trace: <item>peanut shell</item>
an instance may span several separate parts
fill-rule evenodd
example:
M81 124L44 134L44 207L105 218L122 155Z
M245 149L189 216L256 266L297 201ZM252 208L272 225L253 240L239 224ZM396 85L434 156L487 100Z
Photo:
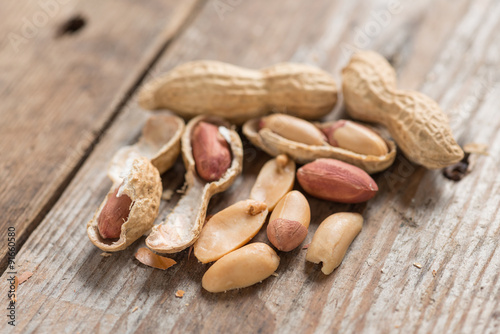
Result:
M249 119L262 116L273 110L282 112L286 110L289 114L308 119L317 119L325 115L332 110L337 100L337 86L332 76L318 68L309 65L288 63L281 63L258 71L247 69L221 62L205 60L200 60L183 64L173 69L162 77L150 82L143 87L139 93L139 103L143 108L151 110L160 109L169 109L186 118L190 118L200 115L213 115L222 117L235 124L241 124Z
M356 166L371 174L387 169L394 162L396 155L396 146L394 142L381 136L387 145L389 153L379 156L359 154L345 149L328 145L309 145L285 138L267 128L259 129L259 125L260 119L254 119L246 122L243 126L243 132L252 144L260 148L270 155L275 156L282 154L286 154L295 161L302 164L310 162L320 158L330 158L340 160ZM321 129L329 126L335 122L327 122L323 123L316 123L316 128Z
M131 159L129 167L124 171L122 183L116 196L126 195L131 199L132 203L127 220L121 226L121 232L118 240L114 239L105 239L99 233L97 220L107 202L109 197L114 195L116 188L116 184L114 184L92 219L87 223L87 234L92 243L104 251L110 252L122 250L139 238L146 232L151 229L158 214L162 191L162 185L159 173L156 167L154 167L148 159L144 157L139 157Z
M347 110L352 117L363 121L379 123L385 126L405 155L412 161L429 169L446 167L460 161L463 157L464 153L453 137L447 118L437 103L427 96L416 91L396 89L396 73L391 65L378 53L371 51L363 51L355 54L342 72L344 98Z
M142 135L137 143L131 146L126 146L117 151L113 157L108 168L108 176L116 184L120 184L120 176L127 164L127 160L132 159L139 156L143 156L151 160L151 162L159 171L162 174L173 166L180 152L181 145L180 143L182 134L184 131L184 121L179 117L165 113L159 113L148 118L142 130Z
M185 192L171 214L159 225L154 226L152 231L146 240L146 245L153 250L162 253L173 253L178 252L192 245L197 239L205 222L207 207L211 197L215 194L225 191L241 173L242 169L243 150L241 140L236 131L232 129L229 123L219 117L202 115L193 119L187 124L186 129L182 137L182 157L186 168L185 181ZM192 152L191 135L195 126L201 121L219 125L219 130L230 146L232 157L232 161L230 167L218 181L207 182L198 176Z

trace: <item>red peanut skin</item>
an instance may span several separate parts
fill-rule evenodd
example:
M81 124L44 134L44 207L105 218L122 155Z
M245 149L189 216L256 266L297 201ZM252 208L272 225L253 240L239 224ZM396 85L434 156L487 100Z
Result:
M195 164L198 175L207 182L212 182L220 179L231 165L231 153L229 145L219 131L216 125L205 122L200 122L193 130L191 138L192 151Z
M286 219L279 218L269 222L267 229L267 235L269 240L278 250L287 252L292 250L299 246L303 242L306 237L308 233L308 229L303 225L300 222Z
M368 174L358 167L333 159L318 159L301 167L297 172L297 178L299 183L306 192L311 195L318 198L331 201L345 203L357 203L364 202L374 197L378 190L378 186L375 182Z
M129 196L123 194L119 197L116 196L120 187L118 187L110 197L109 195L107 201L98 218L98 229L102 238L106 239L119 238L121 233L121 227L128 219L132 202Z
M333 135L336 130L341 127L345 126L346 121L345 120L341 120L334 123L329 127L322 129L322 131L325 135L329 144L335 147L339 147L337 142L334 138Z

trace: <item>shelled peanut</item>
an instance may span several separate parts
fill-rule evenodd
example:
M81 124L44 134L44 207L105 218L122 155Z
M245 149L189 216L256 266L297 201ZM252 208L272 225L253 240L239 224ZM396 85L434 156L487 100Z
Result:
M347 110L352 117L364 121L378 123L385 126L406 156L412 161L429 169L446 167L459 161L463 158L464 153L454 139L446 116L435 101L421 93L409 90L401 90L396 87L396 74L391 65L378 53L371 51L363 51L355 54L342 72L344 97Z
M308 145L326 145L326 137L319 129L312 124L300 118L284 114L273 114L260 119L259 124L260 129L266 128L279 135L284 138Z
M314 263L318 263L322 262L322 271L325 275L329 275L336 268L340 265L350 245L362 229L363 219L361 215L357 213L351 213L344 212L334 214L326 218L318 227L308 248L306 256L306 260Z
M247 243L258 233L265 221L268 213L267 204L253 200L245 200L236 203L217 213L209 219L203 228L198 239L193 246L194 254L200 262L205 263L215 261L225 255Z
M340 120L332 124L323 128L322 129L327 138L329 144L335 147L339 147L356 153L367 155L381 156L388 153L388 147L382 138L372 130L366 127L354 122L346 120Z
M128 219L132 203L131 198L125 194L118 195L121 185L111 194L108 197L106 203L100 213L97 220L99 233L105 239L119 238L121 231L121 227Z
M189 118L200 115L213 115L222 117L233 123L240 124L249 119L267 114L272 110L286 111L291 114L308 119L317 119L324 116L332 110L337 100L337 86L332 76L320 69L309 65L289 63L281 63L258 71L247 69L222 62L203 60L183 64L173 69L160 78L148 83L139 93L139 103L143 108L151 110L158 109L169 109L184 117Z
M297 169L297 177L299 183L306 192L312 196L327 200L344 203L358 203L366 201L374 197L379 188L374 180L365 172L361 169L354 166L335 159L318 159Z
M264 164L259 173L250 193L250 198L258 201L265 202L269 211L271 212L282 197L293 188L294 183L296 166L294 161L290 159L287 155L282 154Z
M291 251L300 245L307 236L308 228L310 221L310 209L308 201L300 192L295 190L290 192L281 199L276 206L270 217L267 229L267 235L270 242L280 251Z
M146 246L160 253L173 253L178 252L192 245L198 238L205 222L206 213L209 202L213 195L224 191L232 184L242 171L243 150L241 140L238 134L228 122L218 117L212 116L200 116L191 120L187 125L181 140L182 154L186 170L185 178L186 182L184 193L174 209L160 225L154 226L151 233L146 240Z
M218 260L207 270L202 279L202 285L204 289L210 292L222 292L235 289L247 287L257 283L271 276L279 266L280 259L274 250L264 243L252 243L236 250L224 256Z
M219 131L218 127L213 124L205 122L199 122L193 131L191 140L192 144L192 150L196 168L198 175L206 181L210 182L219 180L228 169L231 163L231 153L227 142Z
M286 154L299 163L307 163L320 158L334 158L357 166L370 173L381 171L390 166L395 159L396 149L394 142L382 138L379 134L365 126L351 121L341 120L334 122L318 123L314 124L302 119L293 116L282 114L274 114L246 122L243 128L243 132L251 142L271 155Z

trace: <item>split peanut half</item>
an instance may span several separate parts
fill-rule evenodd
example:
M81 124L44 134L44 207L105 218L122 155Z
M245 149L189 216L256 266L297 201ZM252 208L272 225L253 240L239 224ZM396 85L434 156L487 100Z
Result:
M282 197L293 188L294 183L296 166L294 161L282 154L264 164L259 173L250 193L250 198L258 201L265 202L269 211L271 212Z
M194 254L200 262L205 263L215 261L230 252L242 246L248 242L256 235L263 225L266 219L268 212L266 203L250 200L244 200L234 204L212 216L205 225L202 230L200 236L194 245Z
M350 245L362 229L363 219L361 215L357 213L350 213L344 212L334 214L326 218L317 229L308 248L306 256L306 260L314 263L318 263L322 262L322 272L326 275L331 274L341 263Z
M217 261L207 270L202 279L202 285L204 289L210 292L221 292L250 286L262 281L272 275L279 266L280 259L274 250L269 246L263 243L252 243L236 250L224 256Z

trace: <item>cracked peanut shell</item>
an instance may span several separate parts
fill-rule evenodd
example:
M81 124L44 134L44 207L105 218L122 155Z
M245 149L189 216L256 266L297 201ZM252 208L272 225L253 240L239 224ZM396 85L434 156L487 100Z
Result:
M119 183L114 183L105 199L102 203L92 219L87 223L87 234L92 243L99 248L104 251L110 252L123 250L139 238L146 232L151 229L158 214L162 191L162 185L159 173L156 167L154 167L148 159L144 157L131 157L127 163ZM128 196L132 202L127 220L121 226L121 231L118 239L106 239L101 236L98 226L98 219L110 196L113 196L117 187L119 187L117 196L124 195Z
M260 148L270 155L275 156L282 154L286 154L295 161L302 164L310 162L320 158L330 158L340 160L356 166L371 174L385 170L394 162L396 155L396 144L391 140L381 137L387 145L389 153L379 156L359 154L342 148L329 145L326 142L322 145L309 145L296 141L285 138L267 128L259 129L260 118L247 121L243 126L243 132L252 144ZM320 130L331 126L335 121L330 122L320 123L313 124Z
M242 170L243 150L240 137L227 121L215 116L207 116L203 115L192 119L187 125L182 138L182 156L186 169L184 194L172 212L160 225L154 226L152 231L146 240L146 245L153 250L162 253L176 253L192 245L198 238L205 221L208 204L213 195L224 191L231 186ZM226 139L230 147L232 160L230 166L220 179L212 182L205 181L197 174L192 149L191 136L194 129L200 121L218 125L220 134Z
M181 118L167 113L158 113L148 118L142 130L142 134L138 142L133 145L123 147L116 152L112 159L108 168L108 176L116 183L119 179L127 160L132 157L143 156L149 159L154 166L158 169L160 174L162 174L173 166L180 152L181 144L181 137L185 127L184 122Z

